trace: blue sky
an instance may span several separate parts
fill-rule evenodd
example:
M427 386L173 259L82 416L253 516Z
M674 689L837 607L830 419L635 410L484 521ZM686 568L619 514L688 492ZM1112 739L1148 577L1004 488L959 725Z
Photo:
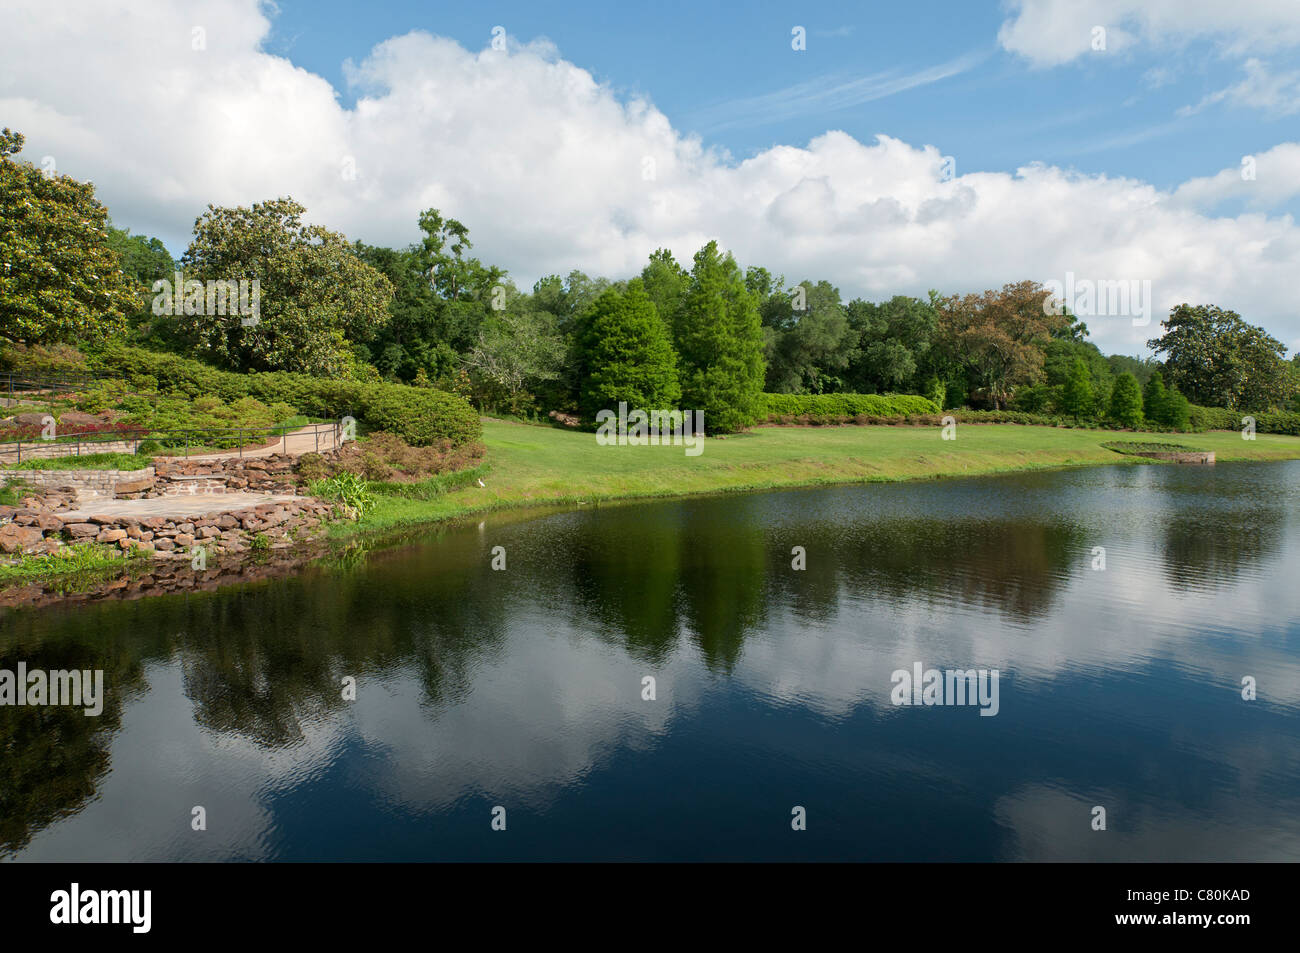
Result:
M1106 175L1135 177L1163 188L1237 164L1241 158L1296 136L1300 115L1215 107L1181 117L1177 112L1240 80L1238 60L1217 55L1215 37L1188 38L1176 46L1122 57L1098 53L1055 68L1039 67L999 47L998 33L1008 11L997 4L958 0L910 0L906 3L747 3L741 16L735 4L666 2L652 4L499 2L489 5L400 1L365 5L336 0L282 0L266 48L331 81L347 106L357 98L344 76L343 62L362 60L376 43L416 28L455 39L470 50L488 45L495 24L522 40L549 38L563 55L624 95L646 95L682 132L693 133L742 159L778 144L803 144L829 129L841 129L863 142L881 132L914 143L935 144L965 170L1008 171L1035 161ZM863 97L947 66L955 75L856 103L850 91L832 105L789 93L803 86L834 87L859 83ZM728 119L729 108L766 95L768 107ZM805 51L791 50L791 29L798 24L807 30ZM1294 49L1277 60L1297 66ZM1281 207L1300 213L1300 198Z
M659 246L686 262L708 240L793 281L829 279L847 298L978 292L1016 280L1148 282L1153 322L1101 314L1088 321L1099 347L1141 354L1169 308L1184 301L1229 307L1300 349L1295 283L1300 264L1300 2L1291 0L1018 0L967 2L744 4L345 3L335 0L65 0L58 7L0 0L0 30L16 38L0 67L0 114L27 137L26 157L93 182L117 224L160 238L179 256L206 205L244 205L287 194L305 205L307 220L369 243L402 246L418 238L418 214L431 206L466 223L480 257L505 268L522 289L548 273L630 277ZM806 50L791 49L795 26L806 30ZM495 26L505 29L505 49L490 48Z

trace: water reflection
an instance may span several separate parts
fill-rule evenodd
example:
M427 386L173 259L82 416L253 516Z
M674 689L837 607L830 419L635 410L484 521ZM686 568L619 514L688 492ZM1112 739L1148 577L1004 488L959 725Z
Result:
M215 593L9 612L0 618L0 668L104 668L109 700L100 718L76 710L0 708L0 851L26 859L354 859L468 857L585 857L967 859L1227 859L1248 852L1297 857L1300 594L1294 584L1299 463L1186 468L1132 467L941 483L838 488L596 508L442 531L419 543ZM889 704L890 672L912 665L998 668L1005 674L1001 715L980 719L971 709L898 709ZM511 840L483 842L487 806L510 804ZM807 803L816 823L801 840L784 836L790 803ZM205 840L187 836L191 804L222 820ZM1108 836L1088 837L1091 805L1112 804ZM1237 688L1247 673L1259 679L1261 700L1243 704ZM489 568L496 545L507 550L506 572ZM642 700L644 676L657 679L657 701ZM358 700L343 700L343 678L357 678ZM807 551L807 570L791 569L793 546ZM1097 546L1107 549L1107 570L1092 569Z

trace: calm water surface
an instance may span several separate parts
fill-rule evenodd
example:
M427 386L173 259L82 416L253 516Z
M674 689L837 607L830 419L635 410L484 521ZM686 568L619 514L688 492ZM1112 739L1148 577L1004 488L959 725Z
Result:
M946 482L848 487L594 508L453 528L360 561L213 593L12 612L0 618L0 668L104 668L108 703L98 719L71 708L0 708L0 858L26 860L737 859L1004 860L1300 860L1300 462L1199 467L1130 466ZM986 718L973 707L897 707L890 702L892 672L928 667L1000 670L1000 713ZM207 831L190 830L192 806L207 809ZM791 831L793 806L807 809L807 831ZM1106 807L1107 831L1091 830L1093 806ZM806 548L807 570L791 570L792 546ZM495 805L506 807L507 830L490 829ZM505 547L507 570L490 569L494 546ZM1242 700L1243 677L1257 679L1258 699ZM344 677L357 678L357 700L342 699ZM642 700L643 677L656 679L657 700ZM1093 570L1094 547L1105 547L1106 570Z

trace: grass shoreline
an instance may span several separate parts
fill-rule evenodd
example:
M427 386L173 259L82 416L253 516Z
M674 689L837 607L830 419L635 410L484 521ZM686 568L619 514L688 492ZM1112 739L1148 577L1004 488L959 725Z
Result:
M363 540L380 548L421 530L508 511L523 520L568 507L710 496L734 493L957 478L1114 465L1135 466L1184 465L1115 452L1102 446L1120 434L1114 431L999 424L958 425L957 440L943 441L938 427L894 425L834 425L819 427L763 427L722 439L709 438L700 457L685 457L683 447L601 447L592 433L487 418L483 421L487 458L476 467L440 475L417 484L373 484L375 506L360 521L331 524L327 537L331 542L352 543ZM1196 433L1197 445L1216 452L1219 462L1300 460L1300 437L1261 434L1247 442L1236 431ZM76 570L44 574L22 573L22 584L68 577ZM14 586L18 572L5 581L0 575L0 590Z
M599 447L592 433L485 418L483 439L488 448L487 462L470 473L484 474L485 488L472 481L419 500L379 493L376 506L357 523L334 525L331 537L381 536L393 531L436 525L508 510L525 510L827 486L954 478L1110 465L1182 465L1122 454L1101 446L1125 432L1002 424L959 424L957 440L943 441L938 426L848 425L817 427L762 427L743 434L708 439L700 457L686 458L682 447ZM1220 463L1300 459L1300 437L1261 435L1247 442L1236 432L1198 432L1197 447L1215 451Z

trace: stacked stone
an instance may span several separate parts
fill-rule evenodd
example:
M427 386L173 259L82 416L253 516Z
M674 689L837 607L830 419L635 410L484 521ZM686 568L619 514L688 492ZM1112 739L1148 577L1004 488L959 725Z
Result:
M90 542L115 546L122 550L135 549L141 552L183 557L198 544L215 553L242 553L251 548L251 539L261 533L271 540L271 549L290 548L296 539L308 537L327 519L342 515L337 505L304 496L291 502L269 503L229 512L213 512L200 517L172 519L162 517L92 516L80 521L66 522L52 512L26 507L0 506L0 553L49 554L71 543Z
M172 459L154 461L157 484L146 496L163 496L242 491L288 494L295 492L299 482L295 472L296 456L276 453L266 456L209 460Z

